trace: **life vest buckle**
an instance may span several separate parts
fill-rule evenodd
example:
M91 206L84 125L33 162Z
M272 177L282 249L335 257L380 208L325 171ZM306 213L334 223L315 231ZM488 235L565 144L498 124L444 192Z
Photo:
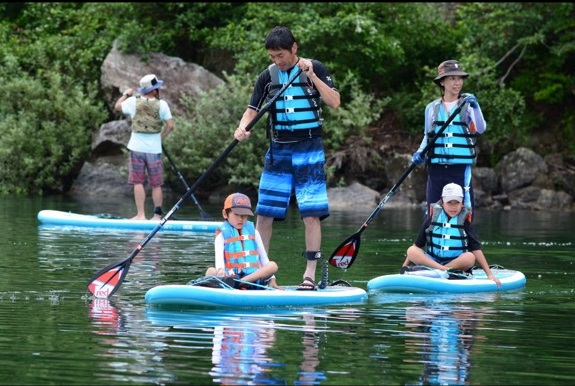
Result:
M295 112L295 108L285 108L285 113L293 113Z
M446 148L453 148L453 144L451 143L445 143L444 146Z
M294 99L293 96L294 95L286 95L283 97L284 101L292 101Z

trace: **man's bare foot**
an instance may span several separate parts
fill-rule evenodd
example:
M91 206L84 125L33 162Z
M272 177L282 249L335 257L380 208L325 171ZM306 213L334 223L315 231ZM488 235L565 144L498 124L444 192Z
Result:
M133 220L146 220L145 216L139 216L137 215L132 218L130 219Z
M155 214L150 220L151 221L160 221L162 219L160 215Z

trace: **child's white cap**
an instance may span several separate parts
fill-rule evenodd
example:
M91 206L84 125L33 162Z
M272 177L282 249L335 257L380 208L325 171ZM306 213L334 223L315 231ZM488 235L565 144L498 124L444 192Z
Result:
M460 185L453 183L448 183L450 184L445 185L442 192L442 198L444 202L448 202L454 200L461 202L463 201L463 191Z

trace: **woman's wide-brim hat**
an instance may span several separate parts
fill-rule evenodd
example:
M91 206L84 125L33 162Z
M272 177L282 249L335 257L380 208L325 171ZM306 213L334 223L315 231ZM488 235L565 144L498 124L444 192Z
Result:
M156 89L158 89L162 87L165 81L157 79L156 75L152 74L148 74L143 77L140 81L140 88L138 89L138 93L145 95Z
M470 75L464 71L461 66L457 60L448 60L441 63L438 67L438 76L434 80L435 83L439 85L441 79L447 76L461 76L465 78Z

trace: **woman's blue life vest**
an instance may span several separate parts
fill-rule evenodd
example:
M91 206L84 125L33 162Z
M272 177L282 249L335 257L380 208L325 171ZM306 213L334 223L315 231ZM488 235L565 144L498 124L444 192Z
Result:
M426 244L426 252L437 261L453 260L463 253L468 251L468 247L467 234L464 229L464 221L468 219L471 212L471 208L465 205L458 215L449 219L446 213L441 206L441 200L430 207L430 214L432 218L430 225L426 230L427 241Z
M321 114L321 100L319 91L312 88L308 82L308 77L302 72L284 92L282 96L278 97L269 109L270 125L273 130L288 130L315 129L321 127L322 123ZM290 72L284 71L280 71L277 65L273 64L268 67L271 78L271 83L267 99L269 100L292 78L298 67L294 66Z
M470 128L466 123L466 119L468 104L466 103L461 109L459 113L444 130L440 136L436 139L429 152L428 157L430 163L439 164L474 164L477 156L476 149L477 142L476 139L477 135L473 121ZM447 112L441 98L434 100L429 108L433 108L433 121L428 136L430 141L450 117L452 112ZM457 108L456 104L453 109Z
M233 271L236 276L243 277L257 271L261 266L259 258L258 248L255 236L255 227L253 222L247 221L242 228L241 233L233 226L228 221L224 221L220 227L216 230L216 236L221 232L224 238L224 259L227 272Z

